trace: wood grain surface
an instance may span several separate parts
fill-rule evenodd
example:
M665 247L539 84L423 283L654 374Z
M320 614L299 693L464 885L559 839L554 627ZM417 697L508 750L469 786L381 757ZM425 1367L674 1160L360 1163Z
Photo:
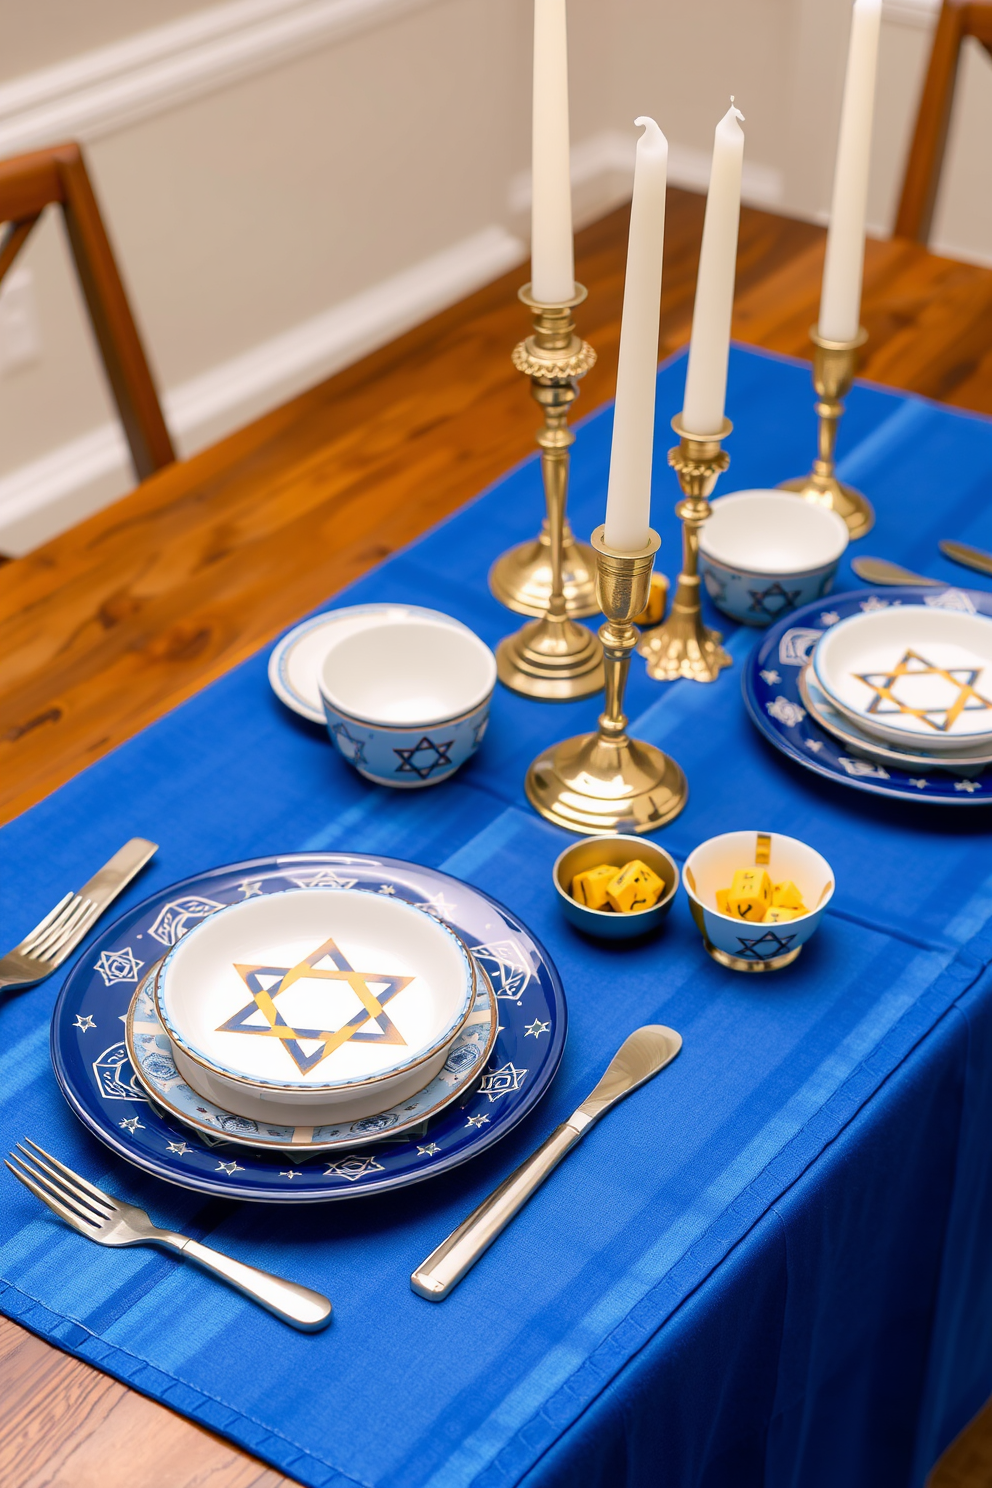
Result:
M474 495L532 448L538 414L508 354L530 327L515 292L527 273L523 267L208 451L160 472L130 495L34 553L0 568L0 820L7 820L275 636L279 631ZM0 1394L6 1406L0 1433L0 1484L13 1488L271 1488L289 1481L174 1414L0 1319ZM872 243L867 248L864 319L870 333L865 376L992 414L992 271L937 258L913 243ZM804 357L817 307L824 244L820 228L747 209L742 216L735 336L759 345ZM590 290L578 327L599 353L599 363L583 383L580 413L613 396L626 242L625 210L585 229L577 243L577 273ZM675 350L688 336L704 203L694 194L669 192L662 354ZM992 1421L982 1416L935 1473L931 1488L987 1488L992 1476Z

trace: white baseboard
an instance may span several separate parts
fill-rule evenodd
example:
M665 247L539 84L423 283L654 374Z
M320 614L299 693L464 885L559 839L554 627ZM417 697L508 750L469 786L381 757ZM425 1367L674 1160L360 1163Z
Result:
M40 148L71 138L86 142L309 52L316 46L333 44L430 4L435 0L230 0L0 85L0 157Z
M168 391L163 398L166 419L183 456L196 451L351 363L491 281L525 259L527 246L500 226L491 226L286 332ZM0 553L19 557L123 493L133 484L127 447L119 425L109 423L0 478Z

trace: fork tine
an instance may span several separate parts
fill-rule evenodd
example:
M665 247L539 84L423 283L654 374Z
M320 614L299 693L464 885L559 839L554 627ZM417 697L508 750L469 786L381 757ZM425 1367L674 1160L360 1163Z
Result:
M52 960L52 953L70 937L78 924L84 917L88 908L88 902L77 898L58 921L49 928L45 935L35 942L29 954L45 960Z
M113 1211L116 1206L112 1197L80 1176L42 1148L30 1138L25 1137L25 1143L50 1164L79 1188L102 1205ZM34 1161L39 1160L31 1153L26 1154ZM17 1144L23 1152L23 1144Z
M31 1153L21 1144L17 1144L18 1152L24 1156L11 1155L41 1182L51 1189L53 1185L64 1201L73 1203L76 1207L88 1212L97 1220L101 1222L113 1215L115 1211L114 1205L108 1201L101 1202L93 1198L78 1185L61 1176L53 1166Z
M74 896L70 890L59 902L19 944L15 949L19 952L27 954L29 946L34 943L37 938L45 932Z
M4 1158L4 1163L11 1173L43 1203L78 1232L93 1238L96 1227L91 1223L78 1218L69 1208L42 1188L30 1177Z
M99 914L99 907L90 901L82 901L84 908L72 924L64 927L55 941L47 947L45 955L47 960L55 966L60 965L82 940L89 930Z

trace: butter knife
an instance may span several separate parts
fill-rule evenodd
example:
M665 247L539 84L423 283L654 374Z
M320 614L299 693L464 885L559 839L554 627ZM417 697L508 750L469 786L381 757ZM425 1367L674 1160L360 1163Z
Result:
M613 1105L662 1070L675 1058L682 1046L681 1036L673 1029L660 1025L647 1025L633 1032L624 1042L591 1094L561 1126L454 1230L411 1275L411 1288L419 1295L436 1303L444 1299L572 1148Z
M864 581L871 584L904 586L909 585L919 585L945 587L941 582L915 573L887 560L863 556L859 556L852 559L851 566L855 574Z
M952 540L941 540L938 545L943 554L954 562L962 566L992 576L992 555L980 549Z

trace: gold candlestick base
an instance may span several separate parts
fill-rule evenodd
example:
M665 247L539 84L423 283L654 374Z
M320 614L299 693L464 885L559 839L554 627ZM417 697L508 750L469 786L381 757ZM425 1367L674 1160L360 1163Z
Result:
M575 436L567 426L568 411L578 395L577 381L595 362L595 352L575 334L570 310L585 297L585 290L577 285L575 299L557 306L535 302L526 285L519 295L533 311L534 333L514 349L513 364L531 379L533 397L544 410L544 424L536 437L542 451L542 472L547 510L547 596L535 619L501 642L497 650L498 675L505 686L522 695L545 701L561 701L588 696L603 689L604 681L601 644L570 616L566 597L564 561L566 527L565 514L570 453ZM541 540L508 553L495 565L489 581L497 597L502 597L502 584L521 550L541 548ZM533 584L535 570L532 565L528 577Z
M584 627L563 616L546 615L525 625L517 632L501 641L496 648L497 668L500 680L513 691L542 701L563 701L591 695L603 690L604 672L602 647L594 635Z
M834 510L844 519L852 539L864 536L874 524L874 510L865 495L836 478L834 453L839 420L844 410L844 399L852 386L858 362L858 354L868 337L863 327L851 342L834 342L823 339L814 326L809 334L814 346L813 381L818 400L815 408L818 418L818 455L809 474L781 483L780 489L795 493L808 501Z
M591 537L597 556L599 603L608 619L599 632L605 654L606 704L597 732L574 737L543 751L527 770L526 791L533 807L547 819L579 836L618 831L637 834L652 832L674 818L687 803L688 789L684 774L675 762L651 744L629 738L622 704L630 658L638 637L632 618L643 610L649 596L651 570L660 539L652 531L648 545L637 554L620 554L606 547L601 526Z
M722 669L731 665L733 660L721 646L722 634L702 623L698 566L698 529L711 513L708 499L719 475L729 467L729 457L721 448L721 442L733 430L729 420L725 420L718 436L703 439L686 431L678 415L671 424L681 444L669 452L669 463L676 471L685 497L674 508L683 525L683 562L672 607L666 622L643 635L636 649L646 659L648 674L656 680L671 681L683 678L700 682L714 682Z
M540 617L547 613L552 585L549 529L546 518L538 537L508 550L493 564L488 577L489 587L495 598L508 609L525 616ZM567 616L572 619L588 618L600 612L595 590L595 553L589 545L575 540L567 519L564 523L561 561L563 594Z

